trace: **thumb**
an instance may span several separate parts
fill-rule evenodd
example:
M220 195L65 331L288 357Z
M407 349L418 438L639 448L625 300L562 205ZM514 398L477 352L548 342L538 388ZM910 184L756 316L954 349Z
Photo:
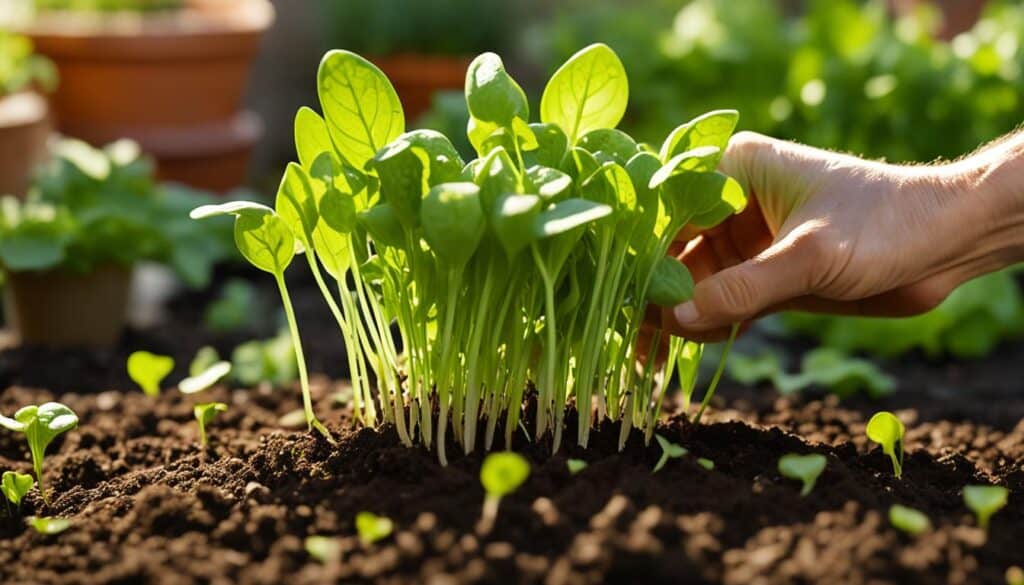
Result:
M718 329L753 318L769 307L809 293L810 265L809 258L799 248L780 241L754 258L716 273L697 283L692 300L675 307L672 313L675 322L672 328L676 334L698 333Z

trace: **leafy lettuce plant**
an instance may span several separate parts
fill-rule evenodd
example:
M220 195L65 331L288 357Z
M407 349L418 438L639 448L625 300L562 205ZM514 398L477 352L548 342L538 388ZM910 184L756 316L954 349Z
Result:
M729 374L738 382L749 385L768 380L780 394L786 395L798 392L813 386L823 387L842 397L849 396L861 390L865 391L870 397L875 398L891 393L896 387L896 380L885 373L871 361L854 357L834 348L824 347L809 351L802 360L800 373L791 374L786 372L778 355L771 353L765 353L758 356L733 355L728 367Z
M46 448L57 436L76 427L78 423L78 417L70 408L60 403L50 402L42 405L29 405L18 410L12 419L0 414L0 425L12 431L24 434L29 446L36 478L44 503L49 504L44 484L43 465Z
M294 341L304 389L307 385L298 332L284 283L284 272L294 259L307 264L337 324L347 350L356 417L367 426L390 422L405 445L435 446L443 463L449 431L464 452L491 447L501 424L507 448L521 420L526 389L537 391L534 433L558 449L563 439L565 412L573 404L580 413L575 442L586 447L591 427L604 418L622 423L622 443L634 427L651 440L668 378L678 369L692 392L701 346L672 338L668 370L650 363L637 368L636 342L648 302L672 306L692 297L693 281L685 267L665 252L683 225L713 226L742 209L747 201L737 181L715 170L739 117L734 110L713 111L679 126L659 145L640 144L616 127L625 114L629 92L626 71L611 48L597 43L581 50L553 74L543 93L536 122L525 94L495 53L486 53L473 60L466 75L467 136L478 158L466 162L445 135L425 129L406 132L402 106L388 79L372 63L349 51L333 50L323 57L317 77L322 113L303 107L295 118L297 161L288 165L272 208L243 201L196 208L192 217L235 216L235 242L249 262L276 277ZM304 390L308 425L318 425ZM390 333L397 323L398 342Z
M219 413L228 411L228 405L220 402L214 402L212 403L203 403L194 405L194 415L198 424L200 445L205 447L208 443L206 427Z

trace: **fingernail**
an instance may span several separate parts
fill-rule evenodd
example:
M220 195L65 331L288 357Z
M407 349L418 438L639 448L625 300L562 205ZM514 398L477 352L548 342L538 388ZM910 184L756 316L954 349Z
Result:
M698 321L700 316L697 308L694 302L690 301L675 307L674 312L675 318L680 325L689 325Z

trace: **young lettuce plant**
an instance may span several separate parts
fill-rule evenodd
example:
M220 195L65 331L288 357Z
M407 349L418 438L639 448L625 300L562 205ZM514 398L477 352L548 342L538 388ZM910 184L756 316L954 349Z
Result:
M71 525L70 519L55 517L48 517L30 516L25 518L26 524L32 528L39 534L47 536L57 535L67 530Z
M29 445L34 470L40 493L45 504L50 504L46 493L43 474L43 465L46 448L57 436L76 427L79 421L77 415L68 407L60 403L50 402L42 405L29 405L18 410L12 418L0 415L0 425L12 431L23 433Z
M386 538L393 532L394 526L393 521L386 517L380 516L368 511L362 511L357 514L355 521L356 529L360 540L365 546L369 546Z
M154 354L147 351L135 351L127 358L127 371L130 378L139 385L147 396L154 397L159 396L161 383L173 370L175 363L173 357Z
M913 508L896 504L891 506L888 513L889 521L893 526L902 531L913 536L917 536L931 529L931 522L927 515Z
M31 475L18 473L13 471L5 471L0 482L0 490L6 498L9 503L20 509L21 501L35 483Z
M688 449L669 441L660 435L654 435L661 448L662 454L660 458L653 469L652 473L656 473L664 467L669 460L683 457L688 453Z
M486 535L492 530L497 514L499 504L502 498L516 490L530 476L530 466L527 460L520 455L512 452L491 453L486 457L483 463L480 474L480 480L486 492L482 514L477 526L477 534Z
M206 430L206 426L219 414L228 410L228 405L220 402L214 402L212 403L203 403L194 405L194 415L198 424L200 443L201 446L206 447L208 443Z
M298 350L303 388L307 388L298 335L282 276L296 251L301 251L342 335L352 375L354 415L365 425L392 424L403 443L435 447L443 464L451 438L467 454L479 445L490 450L502 423L506 449L521 421L525 391L536 388L535 438L549 437L553 451L561 445L566 410L574 405L580 413L575 442L586 447L591 427L603 418L622 422L623 438L637 427L651 440L672 371L678 367L691 397L702 346L679 339L669 342L675 358L667 371L650 362L638 371L636 346L647 303L676 304L692 298L693 281L685 267L665 253L683 225L710 227L742 209L746 201L739 183L715 170L739 117L733 110L714 111L679 127L658 148L642 145L615 128L625 114L629 91L625 68L610 47L599 44L582 49L553 75L542 95L538 122L533 122L525 93L493 52L477 56L466 73L465 95L470 118L466 133L478 158L465 162L445 135L425 130L406 131L402 106L389 80L372 63L348 51L329 51L319 65L317 86L322 113L302 107L294 120L297 161L287 166L273 209L242 201L197 209L192 216L236 215L236 243L250 262L277 278ZM705 406L714 393L714 382L704 397ZM309 426L318 424L307 407Z
M986 530L988 529L990 518L1007 504L1009 493L1007 488L999 486L968 485L963 490L963 498L966 504L976 515L979 527Z
M803 455L791 453L782 456L778 462L778 470L784 477L802 482L803 486L800 493L801 497L809 495L813 489L818 478L825 469L828 461L823 454L809 454Z
M883 411L873 415L866 427L866 433L870 440L881 445L885 454L889 456L892 461L895 477L900 478L902 474L903 458L904 453L903 446L903 438L905 431L904 425L896 416L889 412Z

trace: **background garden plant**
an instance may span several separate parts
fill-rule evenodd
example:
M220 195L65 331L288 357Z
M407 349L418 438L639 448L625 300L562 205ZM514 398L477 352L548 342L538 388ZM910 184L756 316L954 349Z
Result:
M526 96L495 53L482 54L470 66L466 76L467 134L478 158L466 163L445 136L425 129L405 132L402 107L390 83L374 65L349 51L330 51L319 66L318 85L323 115L303 107L294 122L298 162L287 166L273 209L245 201L196 208L193 218L235 215L235 242L249 262L276 276L296 347L304 398L308 396L300 339L282 275L297 252L302 252L344 340L353 384L353 408L362 424L393 423L403 443L435 446L444 462L448 426L466 454L475 449L481 434L488 450L502 424L507 447L520 423L524 394L531 381L538 392L533 432L538 439L549 434L554 451L562 444L566 408L574 404L581 414L575 441L586 447L591 427L603 417L623 424L623 443L631 428L640 428L649 442L660 411L666 383L687 347L681 340L669 342L669 373L651 363L638 371L635 344L648 302L674 304L689 299L694 284L684 265L664 255L682 225L713 226L744 207L746 200L739 183L715 170L739 117L735 111L713 111L676 128L660 146L641 144L615 128L625 113L629 92L625 69L614 52L600 43L579 51L551 77L540 102L540 122L532 122ZM307 421L325 433L306 398ZM398 323L399 343L389 334L390 323ZM701 407L702 413L715 389L713 383Z

